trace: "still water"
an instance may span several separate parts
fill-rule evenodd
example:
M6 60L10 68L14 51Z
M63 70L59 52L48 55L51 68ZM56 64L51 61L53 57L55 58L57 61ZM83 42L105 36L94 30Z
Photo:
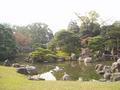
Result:
M111 65L113 61L102 61L90 63L86 64L82 62L80 63L77 61L65 61L67 62L55 63L49 63L35 64L35 67L36 65L38 71L40 74L43 73L47 72L53 69L57 66L62 67L60 68L64 68L63 71L58 72L54 72L54 76L58 79L56 80L61 80L61 79L64 74L64 72L65 72L70 75L72 81L73 80L78 80L79 77L82 77L84 81L85 80L88 80L95 79L97 80L103 77L97 74L96 73L95 69L95 65L101 63L105 65Z

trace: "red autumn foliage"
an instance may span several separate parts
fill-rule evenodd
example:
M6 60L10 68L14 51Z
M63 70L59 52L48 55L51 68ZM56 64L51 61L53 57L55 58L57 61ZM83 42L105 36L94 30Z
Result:
M31 38L22 34L23 33L18 32L14 32L14 36L16 40L17 43L22 46L28 46L31 42Z

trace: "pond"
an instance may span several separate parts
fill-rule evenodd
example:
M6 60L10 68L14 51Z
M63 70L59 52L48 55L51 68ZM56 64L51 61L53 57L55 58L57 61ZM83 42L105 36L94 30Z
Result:
M113 61L102 61L96 62L85 64L82 62L80 63L76 61L67 61L65 62L54 63L50 63L34 64L34 66L36 66L38 70L38 71L40 74L45 72L49 72L48 71L55 68L55 66L64 67L64 70L60 72L55 72L54 74L57 79L57 80L61 80L61 79L64 74L64 72L65 72L70 75L72 80L78 80L79 76L80 77L84 78L82 79L86 81L87 80L95 79L97 80L101 78L103 76L101 76L97 74L96 73L95 69L95 65L101 63L105 65L111 65Z

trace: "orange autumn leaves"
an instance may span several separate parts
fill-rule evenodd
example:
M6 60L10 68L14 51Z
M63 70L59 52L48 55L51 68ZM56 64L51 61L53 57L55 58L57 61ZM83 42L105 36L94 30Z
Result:
M14 32L14 36L17 43L21 46L28 46L31 42L31 38L27 36L26 36L23 34L19 32Z

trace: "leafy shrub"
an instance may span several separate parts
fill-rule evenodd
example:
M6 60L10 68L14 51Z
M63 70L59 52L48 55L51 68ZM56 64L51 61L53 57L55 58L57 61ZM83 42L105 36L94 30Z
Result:
M55 62L57 60L57 56L52 54L49 54L45 55L45 60L49 62Z
M57 51L56 55L61 57L65 57L70 55L69 54L63 51Z
M57 51L56 54L58 57L62 57L66 59L66 60L69 59L69 53L62 51Z
M50 62L55 61L57 57L54 53L55 52L53 52L47 49L39 48L37 50L31 53L31 56L33 60L42 61L46 61Z

